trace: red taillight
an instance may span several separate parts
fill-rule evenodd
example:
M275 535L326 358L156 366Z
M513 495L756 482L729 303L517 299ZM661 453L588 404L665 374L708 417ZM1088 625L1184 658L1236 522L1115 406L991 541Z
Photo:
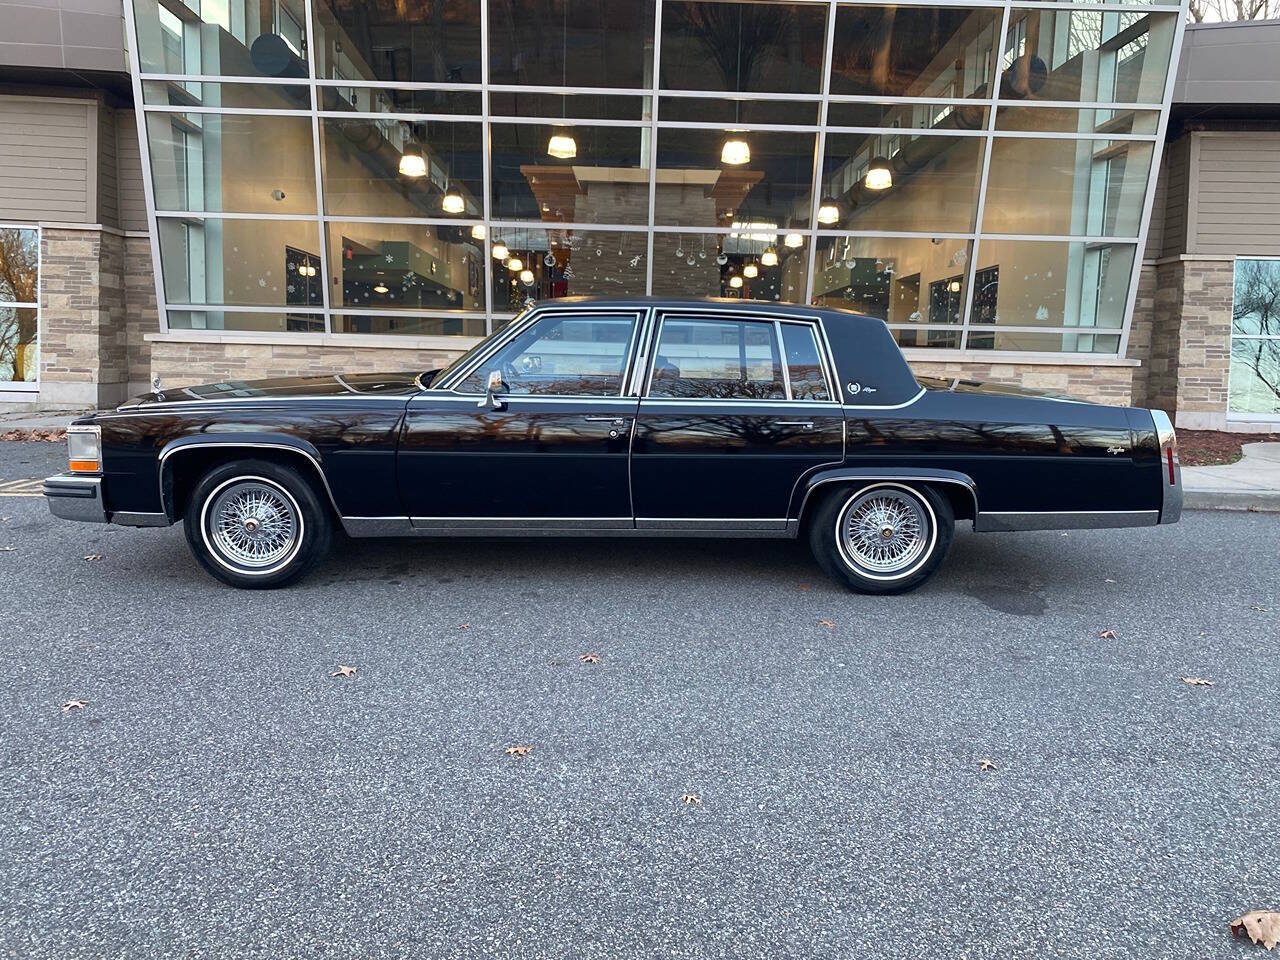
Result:
M1172 446L1166 447L1166 457L1168 472L1168 481L1170 485L1176 484L1175 472L1174 450Z

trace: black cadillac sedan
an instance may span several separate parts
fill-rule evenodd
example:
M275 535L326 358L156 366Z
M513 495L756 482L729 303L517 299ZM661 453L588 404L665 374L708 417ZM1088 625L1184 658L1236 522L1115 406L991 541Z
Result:
M297 580L328 550L335 525L354 537L429 536L674 536L806 538L824 571L857 591L891 594L917 587L941 565L958 519L980 531L1139 526L1178 521L1182 497L1174 430L1164 412L1084 403L1009 387L915 378L882 320L837 310L740 301L576 298L536 306L441 370L221 383L158 391L73 423L68 432L69 471L44 481L52 514L69 519L148 527L182 522L193 554L210 574L235 587L277 587Z

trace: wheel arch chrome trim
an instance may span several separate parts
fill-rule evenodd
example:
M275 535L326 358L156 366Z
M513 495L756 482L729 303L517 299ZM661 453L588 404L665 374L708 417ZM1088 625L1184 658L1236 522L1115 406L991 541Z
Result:
M157 480L163 514L171 518L175 515L165 491L165 470L174 455L191 450L217 448L254 450L259 449L280 450L304 457L311 463L319 477L335 514L341 517L341 513L324 470L319 452L310 444L300 440L274 439L251 439L229 435L222 439L207 436L178 438L169 442L159 453L157 461Z
M832 470L826 470L812 477L800 493L800 503L797 509L791 512L791 519L796 522L805 515L811 496L817 488L829 483L858 483L864 481L880 481L904 484L919 483L945 483L964 488L969 493L973 506L975 522L980 513L977 486L974 480L966 474L956 471L903 467L898 468L840 467Z

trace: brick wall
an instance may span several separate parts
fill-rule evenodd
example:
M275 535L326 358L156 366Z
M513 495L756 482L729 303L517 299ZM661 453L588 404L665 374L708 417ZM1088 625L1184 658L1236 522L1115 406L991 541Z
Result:
M1084 364L989 363L957 361L931 361L914 359L908 362L916 375L926 377L956 378L1022 386L1095 402L1124 406L1132 404L1134 366L1100 366Z

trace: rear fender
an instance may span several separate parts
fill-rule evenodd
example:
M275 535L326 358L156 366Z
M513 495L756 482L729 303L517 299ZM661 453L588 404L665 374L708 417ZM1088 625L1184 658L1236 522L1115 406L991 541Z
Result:
M960 503L971 505L971 511L956 511L961 517L966 513L975 519L978 515L978 497L976 484L972 478L959 471L940 469L890 466L892 467L840 467L822 470L802 480L793 495L788 515L792 523L798 524L808 508L823 491L838 483L850 484L877 481L891 481L935 485L957 494Z

